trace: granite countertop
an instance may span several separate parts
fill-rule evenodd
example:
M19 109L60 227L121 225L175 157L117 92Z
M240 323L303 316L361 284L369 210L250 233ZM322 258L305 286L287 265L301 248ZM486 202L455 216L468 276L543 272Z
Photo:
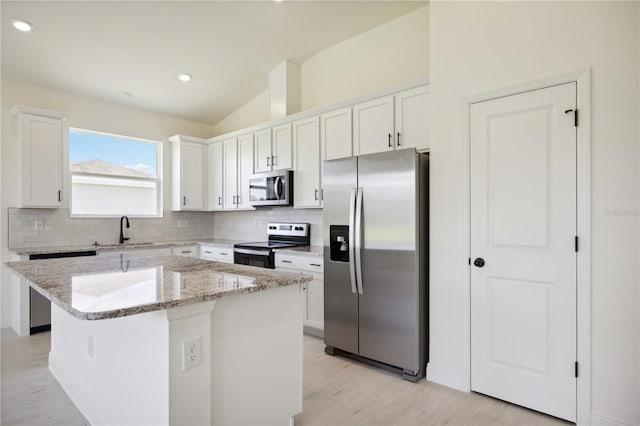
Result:
M121 317L207 301L230 295L243 294L312 281L312 276L300 273L292 273L260 268L175 256L147 257L137 256L132 252L120 256L88 257L21 261L7 263L8 267L27 280L34 289L75 317L86 320L95 320Z
M197 244L205 244L225 248L233 248L234 244L240 242L235 240L217 239L203 239L199 240L173 241L149 242L127 242L123 244L114 243L112 244L93 244L69 246L36 247L14 248L9 249L19 255L47 254L67 252L90 251L102 252L135 249L176 247Z
M317 246L311 245L309 246L293 247L289 248L277 249L273 250L277 253L283 253L295 255L301 255L318 257L322 257L324 252L324 246Z

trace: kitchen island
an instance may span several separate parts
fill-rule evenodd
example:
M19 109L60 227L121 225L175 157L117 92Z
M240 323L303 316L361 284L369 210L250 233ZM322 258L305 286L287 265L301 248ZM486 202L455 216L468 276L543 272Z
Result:
M302 409L302 311L301 284L311 280L311 276L175 256L159 257L139 257L132 254L115 257L76 258L9 262L9 268L28 281L33 288L52 301L52 324L49 368L91 424L289 424Z

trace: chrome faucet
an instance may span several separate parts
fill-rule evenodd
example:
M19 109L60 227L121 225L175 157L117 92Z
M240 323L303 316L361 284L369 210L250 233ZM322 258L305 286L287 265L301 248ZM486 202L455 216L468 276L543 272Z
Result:
M126 241L130 239L129 237L125 238L123 232L123 220L126 220L126 228L130 228L130 225L129 220L127 216L122 216L120 220L120 230L119 243L122 244Z

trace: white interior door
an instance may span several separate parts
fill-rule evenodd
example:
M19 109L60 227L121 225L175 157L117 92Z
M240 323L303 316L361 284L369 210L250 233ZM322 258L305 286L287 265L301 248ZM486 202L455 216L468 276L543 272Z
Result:
M576 255L574 243L576 232L576 132L573 112L576 108L576 83L561 85L473 104L470 119L471 155L471 385L472 390L572 421L576 420Z

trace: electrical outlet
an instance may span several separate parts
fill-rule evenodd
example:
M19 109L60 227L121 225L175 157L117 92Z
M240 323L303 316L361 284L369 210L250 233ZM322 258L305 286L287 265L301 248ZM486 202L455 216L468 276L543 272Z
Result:
M34 230L43 230L44 226L43 220L35 220L34 223Z
M200 341L200 337L196 337L198 338L182 341L183 357L183 371L194 367L200 364L201 360Z

